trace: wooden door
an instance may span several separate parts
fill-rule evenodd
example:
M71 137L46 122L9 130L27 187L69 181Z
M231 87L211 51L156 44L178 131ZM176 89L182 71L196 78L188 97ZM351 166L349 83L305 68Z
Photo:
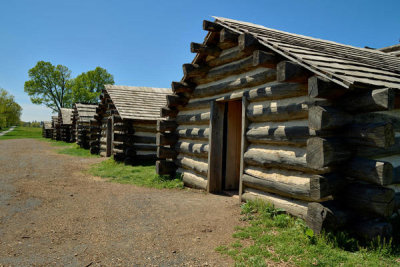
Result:
M242 128L242 100L234 100L236 101L222 102L211 102L210 127L209 156L208 161L208 191L216 193L226 190L238 190L240 181L241 144Z
M113 126L112 117L109 117L107 122L106 139L106 157L110 157L112 153L112 145L113 137L112 139L113 131Z
M225 169L224 190L239 190L240 172L241 148L241 139L242 131L241 127L242 121L242 101L231 101L226 104L227 105L226 120L225 148Z

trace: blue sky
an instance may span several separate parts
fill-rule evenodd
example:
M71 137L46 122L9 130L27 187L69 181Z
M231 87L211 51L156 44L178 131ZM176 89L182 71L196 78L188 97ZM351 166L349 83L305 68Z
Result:
M11 1L1 0L0 5L0 86L15 96L17 101L24 108L22 120L49 120L51 112L47 108L31 104L23 89L24 83L28 78L27 72L40 60L67 66L74 76L99 66L105 68L114 76L116 84L135 86L168 87L172 81L182 79L182 64L190 62L194 57L189 48L192 41L201 42L206 34L202 29L203 19L212 20L211 16L218 16L251 22L275 29L306 35L361 47L368 46L378 48L399 43L400 35L400 0L363 1L355 0L327 0L235 1L204 1L136 1L70 0L66 1L46 0L19 0Z

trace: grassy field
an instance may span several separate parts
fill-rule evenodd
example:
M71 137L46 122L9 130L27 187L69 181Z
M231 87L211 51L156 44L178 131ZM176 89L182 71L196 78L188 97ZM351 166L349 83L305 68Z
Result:
M14 139L31 138L42 138L42 128L26 127L16 127L14 130L8 133L3 136L0 136L0 140Z
M347 234L342 232L335 234L323 234L319 236L314 236L312 230L308 228L303 220L295 218L262 202L257 201L247 203L242 205L242 216L241 220L248 221L249 226L237 228L234 237L238 240L229 246L221 246L217 248L220 253L230 255L235 261L237 266L265 266L275 264L285 264L299 266L400 266L400 252L389 242L371 242L370 244L361 246L356 239L352 238Z
M182 180L178 178L174 179L169 179L165 177L156 175L154 163L147 165L132 166L117 162L112 159L109 159L94 165L88 170L90 174L104 178L108 178L111 182L115 182L125 184L131 184L141 186L156 188L183 188L183 184Z

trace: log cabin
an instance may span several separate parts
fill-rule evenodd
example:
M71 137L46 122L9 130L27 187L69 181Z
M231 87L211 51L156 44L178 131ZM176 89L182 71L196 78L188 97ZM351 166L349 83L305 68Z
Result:
M52 138L53 133L52 122L50 121L44 121L42 125L42 137L45 138Z
M58 117L59 121L60 135L62 141L67 142L74 142L75 140L73 127L72 120L73 113L73 109L69 108L61 108L59 112L59 116Z
M156 161L156 131L157 119L160 118L159 111L161 107L166 105L166 95L171 94L171 89L127 86L105 85L105 88L100 96L100 102L93 120L90 121L91 133L90 141L92 153L98 153L102 156L106 157L113 156L115 160L131 164L147 161Z
M90 120L93 119L96 112L96 108L99 104L91 104L75 103L73 106L73 110L72 127L76 142L81 148L88 149L90 148L89 140L90 128Z
M396 184L400 183L400 58L382 51L355 47L267 28L259 25L224 18L216 17L214 22L204 20L203 28L207 33L203 43L191 43L190 48L196 55L191 63L183 64L183 77L181 81L172 83L173 94L167 96L167 105L160 110L163 119L157 122L157 154L156 171L161 175L180 173L186 186L205 190L212 193L229 192L238 194L241 201L261 199L305 220L311 229L318 234L324 229L332 230L348 228L367 238L373 238L378 235L386 236L392 234L392 226L388 221L400 208L397 195L398 188Z
M57 116L52 116L52 137L50 137L54 140L61 140L60 127L59 121L59 117Z

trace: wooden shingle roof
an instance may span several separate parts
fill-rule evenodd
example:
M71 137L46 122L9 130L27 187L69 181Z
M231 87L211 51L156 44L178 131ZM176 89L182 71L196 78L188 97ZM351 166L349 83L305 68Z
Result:
M60 110L61 116L61 120L60 124L67 125L72 124L72 117L73 109L67 108L61 108Z
M166 105L166 95L172 94L172 90L168 88L133 87L133 86L105 85L105 90L109 95L122 119L152 120L160 119L160 108Z
M285 32L267 28L260 25L218 17L215 17L216 23L237 33L248 33L256 37L261 44L290 60L296 62L311 71L319 75L329 79L345 87L362 87L366 86L379 88L384 87L395 88L400 89L400 58L388 53L377 50L355 47L338 43Z
M52 128L52 122L50 121L44 121L43 123L43 127L46 131L47 130Z
M74 105L77 111L78 119L79 117L78 121L83 122L88 122L93 118L96 113L96 107L99 105L95 104L89 104L75 103Z

